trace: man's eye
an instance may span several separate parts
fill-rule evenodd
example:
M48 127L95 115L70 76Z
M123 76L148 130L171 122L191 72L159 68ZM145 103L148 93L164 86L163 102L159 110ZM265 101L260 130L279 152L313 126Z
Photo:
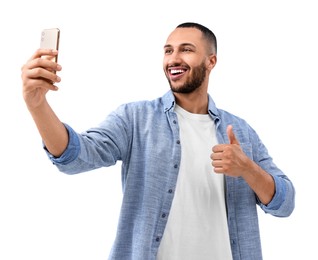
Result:
M171 51L173 50L167 49L163 52L166 54L171 54L173 52Z
M185 48L184 47L183 52L191 52L191 49L189 48Z

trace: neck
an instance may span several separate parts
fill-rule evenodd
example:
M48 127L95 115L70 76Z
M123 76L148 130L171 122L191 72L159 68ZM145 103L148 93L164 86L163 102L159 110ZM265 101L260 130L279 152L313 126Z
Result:
M191 113L200 114L207 114L208 112L208 97L207 92L201 93L200 91L198 92L196 91L192 93L183 94L185 93L174 93L175 98L178 105L187 111Z

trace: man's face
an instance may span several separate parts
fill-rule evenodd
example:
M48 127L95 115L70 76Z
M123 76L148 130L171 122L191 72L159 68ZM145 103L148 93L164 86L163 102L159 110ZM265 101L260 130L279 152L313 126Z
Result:
M170 34L164 47L164 52L163 69L170 85L172 91L178 93L190 93L199 88L205 81L207 77L207 67L208 57L206 49L206 43L203 39L200 31L194 28L177 28Z

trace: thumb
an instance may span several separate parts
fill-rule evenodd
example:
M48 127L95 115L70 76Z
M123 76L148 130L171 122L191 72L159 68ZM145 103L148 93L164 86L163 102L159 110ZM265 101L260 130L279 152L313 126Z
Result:
M239 143L233 131L233 127L232 125L228 125L227 128L227 133L230 145L231 144L235 144L239 145Z

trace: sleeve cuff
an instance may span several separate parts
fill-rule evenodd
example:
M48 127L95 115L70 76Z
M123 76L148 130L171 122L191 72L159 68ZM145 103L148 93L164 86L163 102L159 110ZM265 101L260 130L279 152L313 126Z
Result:
M43 147L49 159L56 165L65 165L71 162L77 158L80 151L80 143L77 134L71 127L64 123L65 126L67 130L69 138L69 142L66 149L65 150L61 156L57 157L53 156L46 148L44 143L43 142Z
M286 195L286 187L283 179L277 176L272 176L274 180L275 184L275 194L273 198L270 203L266 205L262 204L260 205L261 207L262 208L267 211L272 210L278 210L283 203L285 199Z

